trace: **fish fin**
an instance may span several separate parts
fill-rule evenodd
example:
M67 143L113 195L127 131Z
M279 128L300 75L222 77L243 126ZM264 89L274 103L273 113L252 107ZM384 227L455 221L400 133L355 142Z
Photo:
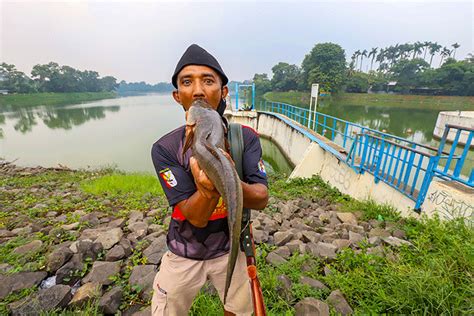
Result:
M189 148L191 148L194 137L194 128L195 124L193 125L186 125L186 130L187 130L186 134L185 141L182 152L182 157L184 162L185 154Z

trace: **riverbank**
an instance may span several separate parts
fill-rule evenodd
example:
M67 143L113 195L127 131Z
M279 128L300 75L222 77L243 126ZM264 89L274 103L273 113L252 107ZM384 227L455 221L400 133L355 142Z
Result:
M353 200L327 185L320 178L287 180L274 174L270 179L270 203L263 212L253 212L254 237L257 243L258 265L265 301L269 314L288 315L305 311L310 314L329 312L367 314L416 314L469 313L472 294L470 276L474 270L472 241L474 237L473 231L460 221L450 221L402 219L388 207ZM23 168L0 161L0 301L0 314L25 314L34 309L41 309L48 313L59 313L66 310L87 314L116 313L118 309L125 315L131 315L141 309L150 311L151 283L165 246L165 232L170 219L166 200L155 176L123 173L112 170L80 171L67 169ZM193 305L191 315L223 315L222 306L212 286L208 286L198 296Z
M115 92L82 92L78 93L42 93L20 94L0 95L0 106L4 109L8 110L20 107L49 106L54 105L62 105L77 104L85 102L114 98L117 96Z
M433 96L411 95L377 94L347 93L342 93L331 97L322 97L319 102L322 102L336 105L340 104L344 105L363 106L386 107L409 109L447 110L470 110L474 109L474 97L454 96ZM268 92L264 95L265 99L269 101L286 103L302 107L308 108L310 101L310 93L293 91L291 92Z

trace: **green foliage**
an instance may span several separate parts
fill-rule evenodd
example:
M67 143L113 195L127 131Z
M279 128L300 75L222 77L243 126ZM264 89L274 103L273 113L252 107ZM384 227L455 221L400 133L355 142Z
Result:
M33 81L29 78L22 72L16 69L15 65L11 64L1 63L0 66L0 90L8 90L9 93L28 93L35 92L36 88Z
M358 255L351 250L346 250L339 255L336 262L332 266L334 272L325 278L326 282L331 286L340 288L352 305L357 306L356 312L372 314L388 313L403 314L462 314L472 312L472 298L474 293L472 289L472 272L474 268L473 254L474 250L474 237L473 230L460 220L446 222L442 222L438 219L424 219L420 222L411 220L405 227L409 239L415 245L411 247L402 247L394 256L380 257L363 252Z
M274 90L279 91L283 91L296 90L298 83L298 79L300 75L300 71L299 66L287 64L289 63L280 62L272 68L273 74L271 81L271 85Z
M79 93L34 93L22 94L0 95L0 105L4 110L9 110L21 107L45 106L77 104L78 103L98 100L110 98L115 98L116 94L112 92L83 92Z
M268 75L265 73L261 74L255 74L253 80L255 84L255 92L257 96L262 96L267 92L272 90L272 86L271 82L268 78Z
M10 314L8 306L11 303L15 302L24 298L28 296L37 290L37 286L33 286L33 287L14 292L10 294L6 297L1 300L0 303L0 315L8 315Z
M329 91L338 91L344 82L345 78L345 71L346 67L345 54L344 50L338 45L333 43L321 43L315 45L309 54L306 55L302 63L303 81L305 84L305 90L310 88L312 83L320 83L320 88Z
M142 196L146 194L158 195L163 194L162 188L157 179L156 176L143 173L123 173L115 172L92 180L86 181L81 184L81 188L86 192L97 195L100 195L105 193L113 195L128 194L138 196Z
M366 93L369 88L369 75L361 72L355 72L351 77L347 79L345 86L346 86L345 90L346 92L359 93Z
M51 62L47 64L38 64L33 67L31 74L37 85L40 92L89 92L112 91L118 86L115 78L111 76L107 76L103 78L99 78L98 72L89 70L81 71L65 65L61 66L57 63Z

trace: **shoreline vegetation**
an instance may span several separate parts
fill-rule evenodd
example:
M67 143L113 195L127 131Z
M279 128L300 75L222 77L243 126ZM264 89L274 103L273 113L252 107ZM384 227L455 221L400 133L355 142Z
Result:
M322 97L317 101L336 105L341 104L353 106L364 106L387 107L422 110L454 111L459 110L465 111L474 110L474 96L433 96L413 95L391 94L344 93L339 93L329 97ZM263 98L268 101L287 103L293 105L308 108L310 101L310 92L289 91L291 92L266 92Z
M466 314L472 311L473 229L462 220L451 220L403 218L389 206L378 205L370 201L357 201L331 187L319 178L288 180L280 175L271 173L269 181L271 198L265 210L252 212L254 236L257 243L258 270L269 315L292 315L296 312L318 308L340 314L352 312L356 314ZM128 315L140 310L150 312L151 284L165 246L165 234L170 218L166 200L156 176L122 172L112 169L88 171L63 168L20 167L0 159L0 278L3 287L0 293L0 314L27 314L31 311L51 315L78 312L89 315L116 314L119 310ZM222 306L213 287L205 287L198 295L191 309L191 315L223 315ZM54 276L57 284L49 288L40 287L41 281Z
M58 105L67 105L100 100L105 99L116 98L117 94L114 92L73 92L67 93L46 92L42 93L13 94L5 95L0 95L0 107L7 109L14 109L20 107L49 106Z

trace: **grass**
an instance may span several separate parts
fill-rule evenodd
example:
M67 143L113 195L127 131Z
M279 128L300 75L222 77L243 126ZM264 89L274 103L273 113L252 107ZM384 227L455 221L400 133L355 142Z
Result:
M146 194L159 195L164 193L158 181L156 176L143 173L131 173L127 174L114 172L114 173L105 175L99 178L81 183L81 188L86 192L96 195L105 194L105 193L114 195L125 194L129 194L137 196L142 196Z
M336 260L328 264L310 255L294 255L277 268L266 263L265 258L274 248L264 244L257 247L258 268L268 315L294 315L294 304L305 297L313 297L325 300L331 291L318 291L301 284L299 280L302 275L317 279L325 283L331 290L340 289L357 314L441 314L456 315L473 313L474 234L473 229L461 220L443 222L436 218L418 220L402 218L391 206L377 204L372 201L357 201L331 187L319 177L287 180L282 175L269 175L270 194L275 201L265 211L270 213L275 212L274 204L281 200L308 199L316 201L325 200L341 211L357 211L362 215L361 220L376 220L381 227L390 225L404 231L413 246L394 249L384 247L385 257L367 253L367 245L362 246L361 251L346 250L338 254ZM77 209L100 211L110 214L125 216L133 209L144 211L166 205L164 196L155 177L138 174L126 174L111 170L92 171L48 171L37 174L12 176L0 176L0 187L7 189L0 191L0 204L9 207L0 213L0 219L6 227L30 221L47 220L44 216L47 211L54 210L61 214L68 214L68 221L78 221L71 213ZM0 245L0 263L8 263L14 266L14 272L26 270L43 270L46 256L52 245L76 237L67 235L57 239L53 236L36 233L30 236L16 237ZM149 304L139 298L140 289L129 287L128 280L133 266L146 263L142 253L143 247L139 244L110 287L120 285L124 290L124 300L122 310L133 304ZM190 315L222 315L222 305L218 297L202 291L195 300ZM34 239L41 239L44 244L38 252L27 255L24 259L12 254L13 249ZM0 305L0 315L5 312L6 305L31 293L35 288L10 294ZM279 275L286 275L292 282L289 298L280 291ZM82 314L98 315L97 305L93 303L81 309ZM76 310L69 310L49 312L48 315L72 315ZM71 192L65 196L55 196L45 192ZM326 276L323 272L325 266L329 267L332 273ZM34 208L39 204L44 204L45 208ZM39 187L47 191L36 191ZM60 227L54 227L59 233Z
M12 110L18 107L49 106L54 105L63 105L74 104L98 100L104 99L115 98L116 94L113 92L78 92L76 93L42 93L20 94L0 95L0 107L6 110Z
M472 110L474 107L474 97L470 96L434 96L412 95L376 94L350 93L342 93L329 97L324 97L319 101L327 102L331 104L338 105L368 106L387 107L414 109L423 109L452 111L459 110ZM264 98L269 101L286 103L301 107L308 108L310 101L310 92L305 92L291 91L289 92L269 92L264 95Z

